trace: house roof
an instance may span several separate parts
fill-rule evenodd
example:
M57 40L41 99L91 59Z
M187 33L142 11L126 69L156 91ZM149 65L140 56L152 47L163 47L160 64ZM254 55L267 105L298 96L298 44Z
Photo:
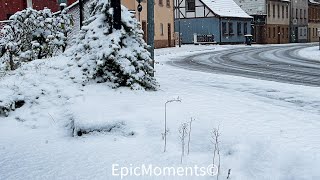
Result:
M253 18L250 16L242 9L232 0L199 0L201 1L210 9L216 14L221 17L231 17L248 18Z
M315 4L320 4L320 2L315 0L309 0L310 3Z

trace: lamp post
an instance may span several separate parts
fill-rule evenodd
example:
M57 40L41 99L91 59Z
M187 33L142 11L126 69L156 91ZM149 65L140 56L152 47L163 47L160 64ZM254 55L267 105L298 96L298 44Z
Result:
M152 62L152 66L154 69L154 0L147 0L147 43L149 46L149 51L151 55Z
M141 1L143 0L137 0L138 4L137 8L138 12L138 17L139 15L138 19L140 23L141 20L141 12L143 9L142 4L141 6Z
M113 9L113 28L117 30L120 30L121 28L121 4L120 0L111 0L111 6Z

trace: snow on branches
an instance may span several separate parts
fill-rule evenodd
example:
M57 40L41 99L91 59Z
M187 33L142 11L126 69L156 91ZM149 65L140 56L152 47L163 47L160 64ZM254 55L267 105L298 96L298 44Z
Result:
M51 10L46 8L43 10L38 11L30 8L24 10L16 13L10 17L11 23L3 28L1 32L5 35L0 40L0 58L9 64L9 69L14 70L20 62L30 61L36 59L40 59L54 56L54 51L60 48L64 51L66 47L67 43L67 34L71 31L71 27L73 23L71 16L64 11L60 15L53 16Z
M84 81L92 79L97 83L109 82L114 89L123 86L129 87L132 89L139 89L156 90L157 86L158 86L156 80L152 76L154 71L151 65L152 60L147 49L148 47L143 38L143 32L140 24L126 8L122 5L122 16L121 20L122 28L121 30L116 30L112 28L113 14L113 10L107 0L93 0L89 8L91 17L86 21L76 40L74 45L71 49L73 58L77 63L78 66L82 68Z

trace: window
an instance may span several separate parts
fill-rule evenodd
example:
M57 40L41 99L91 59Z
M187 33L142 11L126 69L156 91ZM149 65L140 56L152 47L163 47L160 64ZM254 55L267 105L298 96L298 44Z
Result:
M307 34L307 29L304 29L304 35L306 38Z
M237 34L240 35L242 34L242 24L243 23L239 22L237 24Z
M284 18L284 6L282 6L282 18Z
M166 0L166 6L169 7L170 7L170 0Z
M222 22L222 32L223 34L227 34L227 31L226 22Z
M289 14L288 9L288 5L286 8L286 17L287 19Z
M163 6L163 0L159 0L159 5L162 6Z
M315 36L315 28L313 28L313 36Z
M306 10L304 10L304 19L306 19Z
M300 19L304 18L301 16L303 16L302 11L302 9L300 9Z
M298 18L298 9L296 9L296 18Z
M284 28L282 28L282 38L284 38L285 32L284 33Z
M247 23L244 23L244 35L248 34L247 33Z
M268 31L268 38L272 37L271 36L271 28L269 26Z
M288 39L289 37L289 28L286 28L286 33Z
M195 0L186 0L186 11L193 12L195 11Z
M228 23L229 27L229 35L233 35L234 34L233 27L233 23L231 22Z
M270 17L270 4L268 4L268 17Z
M276 35L276 28L274 26L273 31L273 38L277 37L276 36L275 33Z
M164 24L160 23L160 31L161 35L164 35L164 32L163 25Z
M275 5L273 3L273 18L275 18Z
M280 5L278 3L277 7L278 13L278 18L280 18Z

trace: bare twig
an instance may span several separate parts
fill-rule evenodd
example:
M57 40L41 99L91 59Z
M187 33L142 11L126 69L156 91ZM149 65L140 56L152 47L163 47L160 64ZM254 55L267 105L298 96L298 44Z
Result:
M214 144L213 160L213 164L214 166L216 162L215 161L216 155L218 158L217 164L218 166L218 171L216 177L217 175L217 180L219 179L220 167L221 161L219 145L219 136L220 138L219 126L218 128L214 128L212 132L212 137L211 135L213 146Z
M229 179L231 172L231 168L230 170L229 168L228 173L227 179Z
M48 113L55 125L56 122L52 115L49 113Z
M192 122L196 120L191 117L191 119L189 123L189 131L188 144L188 149L187 153L189 156L190 150L190 144L191 136L192 126Z
M162 135L165 142L164 143L164 152L166 152L167 138L168 129L167 128L167 113L166 108L167 110L167 105L168 103L177 102L181 102L181 99L178 97L177 99L173 99L166 101L165 106L165 116L164 129L164 133Z
M188 127L188 123L182 123L179 129L180 138L181 142L181 163L182 165L184 155L185 143L185 137L187 136L188 132L187 133Z

